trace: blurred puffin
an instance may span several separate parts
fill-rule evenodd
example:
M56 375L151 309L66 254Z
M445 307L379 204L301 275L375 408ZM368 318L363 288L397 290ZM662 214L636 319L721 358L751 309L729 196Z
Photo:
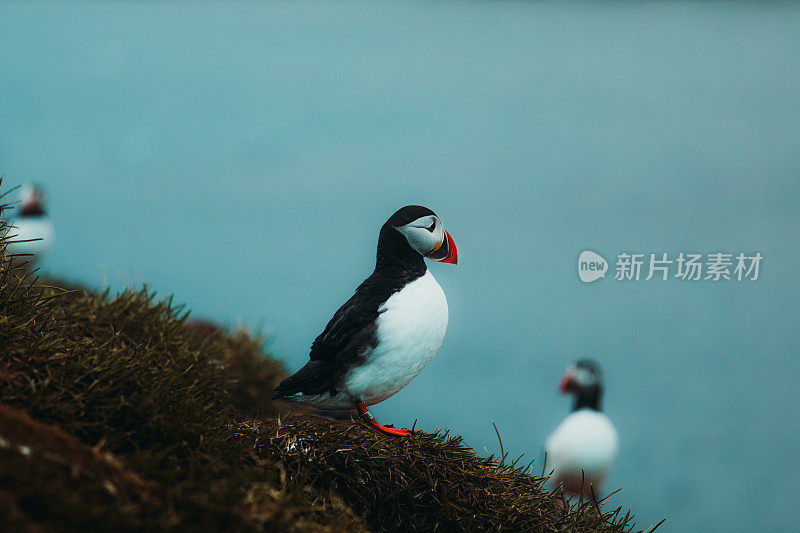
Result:
M378 240L376 265L372 274L356 289L355 293L333 316L311 347L309 362L277 387L273 399L283 399L308 405L319 410L339 410L355 408L364 420L384 433L401 436L410 435L409 430L380 425L366 408L392 396L410 382L430 361L442 343L448 322L448 305L443 291L426 266L424 258L447 263L457 264L457 251L455 243L433 210L420 206L406 206L394 213L381 228Z
M574 397L573 412L562 422L546 441L547 469L553 471L550 480L556 486L562 484L568 493L579 494L582 490L582 484L588 488L590 482L596 488L600 487L616 456L618 449L618 435L610 420L601 410L601 401L603 385L599 364L590 360L581 360L567 368L560 384L561 393L571 393Z
M17 215L12 222L8 233L11 241L7 245L8 252L14 255L25 254L32 254L32 258L25 255L14 259L18 263L40 259L50 248L53 242L54 236L53 226L45 210L44 195L41 189L35 185L23 186L20 192L21 205Z

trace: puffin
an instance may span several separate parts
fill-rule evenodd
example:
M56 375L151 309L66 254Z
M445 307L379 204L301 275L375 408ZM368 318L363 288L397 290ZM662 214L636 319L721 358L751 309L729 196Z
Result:
M353 296L340 307L311 345L308 363L277 386L273 399L281 399L309 406L318 411L356 410L361 418L377 430L389 435L406 436L411 434L410 430L379 424L368 408L394 395L410 382L428 364L442 344L448 322L448 307L444 292L427 267L425 259L457 265L458 254L454 240L433 211L423 206L411 205L397 210L381 227L378 238L376 264L373 272L357 288Z
M610 469L618 451L618 434L607 415L600 410L603 388L602 374L598 363L592 360L585 359L568 366L560 384L560 389L563 394L570 394L574 396L573 412L565 418L547 440L545 445L547 462L552 473L550 479L554 486L562 485L567 493L575 495L579 494L591 483L595 488L599 488Z
M21 263L31 259L28 255L32 256L33 261L40 259L51 248L54 238L53 225L45 210L44 193L38 185L26 185L21 188L20 195L21 204L16 217L11 223L9 234L10 240L7 244L7 249L10 254L20 256L15 259L15 263Z

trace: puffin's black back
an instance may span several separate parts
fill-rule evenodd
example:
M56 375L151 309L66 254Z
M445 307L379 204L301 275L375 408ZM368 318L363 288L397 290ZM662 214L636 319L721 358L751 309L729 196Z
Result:
M581 387L575 393L575 397L573 407L573 412L583 408L587 408L599 411L602 410L601 404L603 391L602 373L599 365L596 361L589 359L584 359L576 362L576 367L581 368L589 372L595 376L595 383Z
M377 345L377 327L378 309L393 294L425 274L427 267L422 256L410 247L407 240L396 228L422 217L434 214L431 210L421 206L406 206L393 214L381 228L379 235L375 270L356 290L353 296L336 312L323 331L312 344L309 363L278 386L274 398L292 395L299 392L306 394L321 394L327 392L334 396L344 374L355 364L359 363L366 352Z

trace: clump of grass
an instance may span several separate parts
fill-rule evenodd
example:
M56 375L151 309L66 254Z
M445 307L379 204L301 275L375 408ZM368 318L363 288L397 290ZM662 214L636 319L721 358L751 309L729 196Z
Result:
M338 500L282 488L279 470L268 465L253 469L242 461L249 444L236 437L236 422L251 416L273 417L281 408L268 397L286 374L281 364L261 352L261 341L240 330L229 334L218 328L188 320L188 314L169 299L158 299L147 287L113 296L73 286L68 290L59 288L61 281L36 279L22 261L12 261L6 252L6 227L0 204L0 403L12 413L28 414L41 427L63 432L77 443L55 454L44 444L45 430L30 434L22 445L34 452L26 456L13 447L0 450L4 457L2 477L8 483L0 491L0 507L23 522L53 524L80 530L89 522L134 528L228 528L254 530L267 526L281 530L364 529L363 521ZM117 458L128 472L152 484L152 498L133 506L121 494L104 493L103 484L112 483L102 472L88 479L80 473L81 456L94 448ZM0 439L12 440L0 423Z
M62 529L91 528L103 523L110 530L132 530L153 522L153 510L163 506L155 494L157 487L124 468L111 457L83 444L73 437L51 426L36 422L22 412L0 405L0 507L4 530L24 529L41 531Z
M621 516L619 510L599 514L593 503L564 504L564 493L551 493L544 489L544 479L529 475L526 468L489 458L481 458L459 438L440 433L416 433L410 439L387 438L362 424L305 417L286 416L249 428L257 437L253 455L259 459L280 464L292 481L302 485L310 484L319 491L335 492L358 512L363 513L371 527L377 530L428 530L585 531L623 532L631 529L631 517Z
M4 204L0 208L0 515L10 517L4 526L28 530L59 529L297 531L431 530L632 531L631 519L616 510L604 513L590 503L563 504L563 494L546 492L542 479L528 475L525 469L492 458L480 458L457 437L420 433L401 439L377 433L362 424L287 413L268 396L285 375L282 365L262 352L262 342L244 331L226 332L213 324L190 321L184 309L142 287L113 296L73 286L67 291L59 281L37 279L5 253Z

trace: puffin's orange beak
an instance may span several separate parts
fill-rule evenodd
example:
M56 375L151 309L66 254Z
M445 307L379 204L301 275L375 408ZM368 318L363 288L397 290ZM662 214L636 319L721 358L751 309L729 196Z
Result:
M442 240L431 252L426 255L427 258L440 262L457 264L458 255L456 246L453 239L449 233L443 229L444 236Z
M570 373L564 375L560 383L559 388L562 394L564 394L572 390L574 383L572 374L568 374Z

